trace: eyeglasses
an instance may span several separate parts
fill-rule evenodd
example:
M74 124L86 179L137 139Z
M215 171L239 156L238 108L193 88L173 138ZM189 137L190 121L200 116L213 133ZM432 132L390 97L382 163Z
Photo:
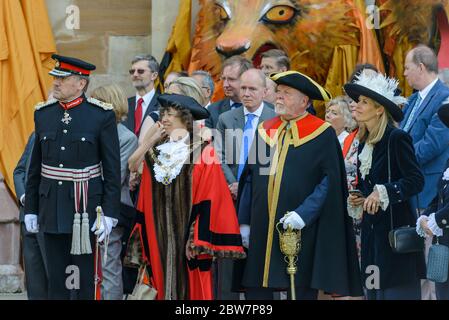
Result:
M145 69L130 69L129 72L130 75L132 75L136 72L135 71L137 71L137 73L141 75L145 73L145 71L148 71Z

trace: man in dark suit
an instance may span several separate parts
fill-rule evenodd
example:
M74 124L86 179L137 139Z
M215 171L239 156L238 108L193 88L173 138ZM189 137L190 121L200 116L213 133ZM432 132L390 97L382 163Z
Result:
M217 128L220 136L215 140L217 147L217 151L221 155L222 167L232 195L235 200L237 196L238 181L248 154L251 143L257 129L258 124L265 120L275 117L276 115L273 109L268 104L263 101L266 93L266 78L263 72L257 69L249 69L242 74L240 80L240 100L243 104L243 108L238 108L222 113L219 117ZM216 297L221 300L238 299L238 294L231 292L233 262L229 260L220 260L217 265L218 269L217 290Z
M157 93L155 89L155 82L158 77L159 64L155 58L149 54L145 56L136 56L132 62L132 65L129 71L131 77L132 83L136 90L136 96L128 98L128 116L124 123L125 126L131 131L135 133L137 137L139 136L141 127L145 118L155 112L158 112Z
M156 92L155 83L158 77L159 63L152 55L145 55L143 56L137 56L132 60L129 72L133 86L136 90L136 95L132 97L128 98L128 114L126 120L122 123L139 138L142 127L148 128L148 123L159 121L158 112L159 105L157 101L158 92ZM137 277L137 271L133 268L123 266L123 273L124 291L126 294L131 293ZM130 178L130 183L133 187L131 194L132 201L136 203L138 195L140 180L140 175L132 172ZM123 241L122 253L126 252L127 241ZM132 230L134 223L134 217L130 217L131 223L130 230ZM129 232L125 232L124 239L127 239ZM149 117L146 124L143 123Z
M53 55L56 62L55 68L49 73L54 76L53 91L54 99L37 105L34 116L35 122L35 141L31 158L26 190L24 223L28 232L43 232L48 264L49 299L70 299L74 289L78 299L94 299L94 266L95 234L99 242L107 239L113 227L117 225L120 207L120 153L115 114L111 105L85 96L91 71L96 67L79 59ZM104 215L98 220L96 211L96 207L101 207Z
M42 232L37 233L31 233L27 231L24 222L25 189L30 162L35 139L34 131L30 136L24 151L13 173L14 183L16 193L20 209L20 218L22 237L22 246L24 259L27 296L29 300L43 300L48 299L48 282L45 257L45 252L43 236Z
M437 195L437 183L449 157L449 136L447 127L442 123L437 114L438 110L442 104L449 96L449 88L444 85L438 78L438 60L433 50L425 46L419 46L410 51L406 57L404 74L410 86L417 90L409 99L404 108L404 118L400 125L401 129L409 133L412 137L417 158L425 177L425 185L423 190L419 196L419 209L426 208L432 200Z
M205 122L206 126L213 129L217 126L219 116L223 113L232 109L240 107L242 104L240 100L240 77L244 72L252 67L251 62L242 56L234 56L229 58L223 62L221 79L223 83L223 87L225 98L210 105L208 109L210 113L210 117Z

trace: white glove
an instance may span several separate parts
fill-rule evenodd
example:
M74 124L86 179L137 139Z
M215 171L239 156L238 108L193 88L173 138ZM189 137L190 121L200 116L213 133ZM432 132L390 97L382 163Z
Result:
M98 242L102 242L105 238L107 236L110 234L114 225L114 219L105 216L101 216L99 229L97 231L97 218L95 221L91 229L92 233L93 231L96 236L98 236Z
M24 220L25 226L27 231L31 233L38 233L39 230L38 219L37 215L33 214L27 214L24 216Z
M305 224L302 218L294 211L289 211L285 216L280 219L280 222L283 223L283 226L285 230L288 228L288 225L291 225L293 229L300 230L304 228Z
M249 247L249 246L250 226L246 224L242 224L241 226L240 224L240 231L242 239L242 243L244 247L248 249Z

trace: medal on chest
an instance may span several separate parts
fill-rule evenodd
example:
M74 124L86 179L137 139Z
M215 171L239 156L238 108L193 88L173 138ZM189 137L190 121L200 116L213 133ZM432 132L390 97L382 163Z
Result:
M72 119L68 113L66 112L68 111L64 111L64 115L62 119L61 120L64 124L68 125Z
M68 113L67 111L79 105L83 102L83 97L80 97L68 103L59 102L62 107L64 110L64 115L62 119L61 120L64 124L68 125L72 119Z

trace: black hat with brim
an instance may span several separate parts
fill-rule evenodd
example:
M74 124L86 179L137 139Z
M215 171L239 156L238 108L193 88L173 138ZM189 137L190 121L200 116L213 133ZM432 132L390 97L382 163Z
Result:
M67 77L73 75L85 76L89 76L91 71L95 70L96 66L82 60L75 58L53 54L52 57L56 62L54 69L49 72L49 74L58 77Z
M354 101L358 102L360 96L364 96L370 98L378 103L384 107L385 107L392 117L396 122L400 122L404 117L403 111L401 109L396 103L392 101L380 94L364 86L354 83L349 83L344 85L344 89L347 95Z
M190 111L195 121L196 120L200 120L209 118L210 114L208 110L202 106L193 98L188 96L176 94L162 94L157 97L159 103L163 106L175 106L187 109Z
M448 103L441 106L438 112L438 115L441 121L448 127L449 127L449 103Z
M332 99L331 95L328 91L313 80L309 77L299 72L295 71L285 71L287 72L276 73L270 74L270 79L274 81L277 85L285 85L293 88L301 92L306 95L313 100L328 101Z

